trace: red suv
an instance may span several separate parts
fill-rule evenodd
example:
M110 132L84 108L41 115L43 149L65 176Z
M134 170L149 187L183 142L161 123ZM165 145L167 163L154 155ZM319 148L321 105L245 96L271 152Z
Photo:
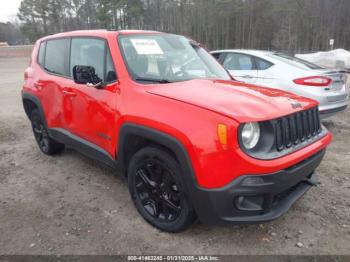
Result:
M182 36L150 31L118 31L97 30L68 32L45 37L37 41L33 51L30 64L25 73L25 81L22 92L24 109L32 124L35 138L42 152L51 155L61 152L66 145L115 168L128 179L130 193L137 209L144 219L154 226L166 231L175 232L183 230L197 218L206 223L249 223L269 221L281 215L316 182L315 168L320 164L332 136L320 123L317 102L285 92L246 84L234 81L218 62L197 43Z

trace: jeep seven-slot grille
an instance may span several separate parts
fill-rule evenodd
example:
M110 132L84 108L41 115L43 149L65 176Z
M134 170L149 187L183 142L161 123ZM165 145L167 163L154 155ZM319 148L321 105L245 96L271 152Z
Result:
M297 145L306 140L314 137L318 135L322 130L319 116L318 107L299 112L295 114L283 117L277 120L275 124L275 141L276 147L278 151L282 151L284 149L289 148L293 145Z

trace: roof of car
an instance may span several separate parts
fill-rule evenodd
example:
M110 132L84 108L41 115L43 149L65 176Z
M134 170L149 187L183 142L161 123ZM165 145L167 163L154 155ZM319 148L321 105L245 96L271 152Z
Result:
M254 55L265 55L270 54L273 52L271 51L262 50L246 49L226 49L222 50L217 50L210 52L213 53L224 53L231 52L242 53Z
M102 29L99 29L95 30L81 30L71 31L54 34L47 36L44 37L38 40L45 40L55 38L67 37L76 36L85 36L102 37L106 37L109 35L121 35L142 34L163 34L163 32L144 30L112 30Z

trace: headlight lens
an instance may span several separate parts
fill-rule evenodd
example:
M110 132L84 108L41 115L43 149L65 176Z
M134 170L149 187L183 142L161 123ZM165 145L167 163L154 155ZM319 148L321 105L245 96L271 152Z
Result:
M241 134L243 144L246 149L250 149L254 148L257 144L259 140L260 136L260 129L259 124L255 122L250 122L252 123L247 123L243 126Z

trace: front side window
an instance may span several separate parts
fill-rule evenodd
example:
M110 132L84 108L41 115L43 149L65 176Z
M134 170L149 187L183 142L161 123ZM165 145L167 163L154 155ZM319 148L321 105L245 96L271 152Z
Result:
M228 53L226 56L223 64L226 69L229 70L254 70L254 65L252 57L247 55L235 53Z
M46 44L45 60L44 65L45 68L48 72L64 76L70 76L69 67L69 50L70 40L68 39L56 39L54 40L48 40Z
M82 66L90 66L94 67L96 75L101 79L104 79L104 68L105 50L106 46L104 40L91 38L72 38L71 47L70 71L73 76L73 67L77 65Z
M151 35L127 35L119 37L119 45L129 72L134 80L146 83L149 82L171 82L184 81L194 79L220 79L229 80L230 76L214 58L206 51L195 43L182 36L167 34L153 34Z

